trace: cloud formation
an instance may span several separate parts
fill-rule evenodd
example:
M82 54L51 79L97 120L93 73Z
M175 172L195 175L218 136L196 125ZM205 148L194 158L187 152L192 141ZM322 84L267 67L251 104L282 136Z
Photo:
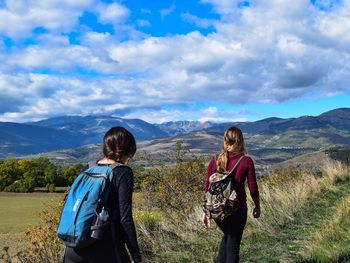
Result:
M146 20L137 18L134 23L130 19L134 11L119 3L106 4L96 0L72 1L44 1L6 0L0 8L0 77L0 120L24 121L68 114L121 114L125 117L142 118L151 122L167 121L176 119L229 120L221 116L216 104L241 105L249 103L280 103L285 101L313 96L329 96L350 92L348 77L350 73L349 59L350 55L350 0L345 0L341 3L332 1L314 1L314 5L307 0L284 1L278 0L242 1L234 0L202 0L202 4L211 5L212 11L221 16L219 20L207 19L186 11L179 14L179 20L194 24L199 28L214 27L214 31L206 35L196 31L181 34L156 37L139 31L135 26L148 28L151 24ZM110 26L113 30L108 32L86 25L81 19L87 12L93 14L99 27ZM164 9L161 13L163 20L176 9L174 3L170 8ZM234 111L227 113L231 119L239 119L241 112ZM192 107L203 103L212 105L207 107Z

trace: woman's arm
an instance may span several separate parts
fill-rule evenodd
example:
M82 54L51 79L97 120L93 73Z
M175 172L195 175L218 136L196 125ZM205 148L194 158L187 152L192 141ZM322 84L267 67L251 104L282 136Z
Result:
M118 192L119 202L120 215L121 225L124 232L125 233L126 243L131 254L133 258L134 262L141 262L140 252L137 240L135 227L132 215L132 203L133 181L133 174L131 168L129 171L123 174L120 179L119 184Z
M248 181L248 186L250 193L250 194L255 205L254 209L253 210L253 215L255 218L259 218L260 216L260 204L259 191L256 176L255 172L255 168L253 160L250 158L248 158L248 173L247 177Z

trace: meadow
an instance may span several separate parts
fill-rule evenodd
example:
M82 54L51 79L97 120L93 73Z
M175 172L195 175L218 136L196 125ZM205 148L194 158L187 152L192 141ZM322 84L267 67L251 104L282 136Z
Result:
M350 262L350 171L338 162L330 161L322 164L322 173L314 174L299 170L290 170L278 171L270 176L259 180L262 214L258 220L249 216L241 248L241 262ZM186 162L178 158L175 165L166 169L161 166L144 172L138 193L134 194L134 217L137 228L139 242L144 262L154 263L211 262L215 259L221 234L214 224L210 229L205 229L200 223L203 174L205 170L205 160L195 160ZM50 203L40 217L40 224L29 228L21 239L21 254L17 258L24 262L58 262L62 254L62 246L55 236L55 232L61 204L57 201ZM40 211L40 207L29 207L26 214L21 217L31 220L34 210ZM25 229L22 221L17 221L18 229ZM10 240L10 253L14 244L19 244L16 240ZM1 209L6 208L9 203L3 200ZM6 218L11 213L1 213ZM13 200L13 208L17 205ZM18 199L17 203L25 201Z
M63 197L63 194L47 193L16 193L0 192L0 248L8 247L10 248L9 252L12 256L22 249L26 245L25 232L30 225L35 225L40 223L40 219L39 214L47 204Z

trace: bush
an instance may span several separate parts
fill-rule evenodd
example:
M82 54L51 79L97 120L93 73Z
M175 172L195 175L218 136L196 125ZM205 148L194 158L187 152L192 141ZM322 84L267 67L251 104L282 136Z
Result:
M52 193L55 192L55 184L51 183L52 184L47 184L46 187L48 190L48 191Z
M43 187L49 184L53 184L57 186L69 186L81 170L83 166L81 164L77 164L66 167L59 167L50 162L47 158L40 157L32 160L23 160L25 159L18 160L11 158L0 163L0 191L19 192L33 192L35 187Z
M28 241L28 247L21 252L17 256L20 262L33 263L41 263L39 262L51 263L62 262L63 250L63 246L61 241L57 238L56 232L61 210L63 205L63 201L56 197L47 208L42 211L40 215L40 219L41 223L35 226L30 226L26 232L26 237Z
M15 181L15 182L10 185L6 187L5 187L4 191L11 192L21 192L23 193L34 192L35 182L34 178L28 177L27 178Z
M153 207L155 205L162 209L162 211L176 217L184 217L193 211L194 205L201 202L203 195L204 182L206 171L205 163L204 159L195 157L188 161L184 161L185 150L182 149L181 144L178 144L178 147L174 157L176 161L175 165L166 167L163 165L146 171L146 175L142 183L142 190L146 192L149 207Z

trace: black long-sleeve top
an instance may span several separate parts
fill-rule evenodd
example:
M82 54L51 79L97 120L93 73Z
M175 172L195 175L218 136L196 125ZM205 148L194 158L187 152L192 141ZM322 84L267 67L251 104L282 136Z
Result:
M110 208L113 212L112 217L114 220L116 227L117 240L118 240L127 245L127 247L135 262L141 262L140 252L137 240L135 226L133 221L132 212L132 204L133 182L133 173L131 168L126 166L121 166L113 169L114 174L112 184L110 195Z
M113 220L116 229L115 234L115 238L112 237L114 231L112 231L102 240L96 242L89 247L80 249L66 248L64 260L65 263L88 262L115 262L126 263L130 261L126 248L128 249L135 263L141 262L140 252L137 240L135 226L133 221L132 212L133 175L132 169L127 166L118 166L112 170L114 174L110 191L109 200L109 210ZM116 257L115 250L116 250L115 246L120 257L119 261ZM115 240L117 244L113 244Z

